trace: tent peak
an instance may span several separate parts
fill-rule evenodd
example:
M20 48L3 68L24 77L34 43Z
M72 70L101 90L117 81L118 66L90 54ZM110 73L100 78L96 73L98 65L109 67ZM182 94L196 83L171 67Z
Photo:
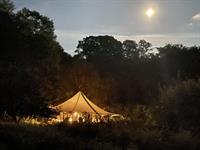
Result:
M62 103L56 106L56 107L62 111L67 112L84 112L91 113L95 114L93 113L100 115L100 114L104 115L109 114L113 114L111 113L106 111L96 105L89 100L82 91L78 91L80 92L77 92L74 96Z

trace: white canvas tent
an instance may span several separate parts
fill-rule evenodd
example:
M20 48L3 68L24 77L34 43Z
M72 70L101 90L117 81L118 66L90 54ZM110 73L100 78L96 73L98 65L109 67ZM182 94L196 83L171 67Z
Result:
M54 107L61 112L59 117L62 122L66 117L67 116L69 120L70 121L79 120L76 118L82 117L83 114L89 114L93 119L96 118L95 120L97 121L97 117L98 119L106 116L110 116L114 114L114 113L109 112L104 110L93 103L85 96L83 92L80 91L71 98L60 104Z

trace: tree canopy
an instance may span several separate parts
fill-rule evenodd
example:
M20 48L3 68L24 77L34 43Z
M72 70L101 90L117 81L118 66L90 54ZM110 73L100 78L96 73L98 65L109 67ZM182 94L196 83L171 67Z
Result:
M1 77L0 84L2 93L1 96L1 112L5 112L12 116L35 115L47 115L47 113L42 110L48 110L47 101L53 98L55 95L53 91L50 91L55 87L57 78L56 76L58 72L60 60L64 52L62 48L56 40L53 23L50 19L42 15L35 11L27 10L29 9L24 8L16 13L13 12L13 5L10 1L6 1L2 0L0 4L2 6L0 10L0 20L1 41L0 72L0 79Z

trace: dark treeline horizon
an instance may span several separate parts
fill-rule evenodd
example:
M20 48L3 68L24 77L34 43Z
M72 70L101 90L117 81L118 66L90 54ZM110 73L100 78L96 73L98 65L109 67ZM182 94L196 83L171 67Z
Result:
M1 92L0 103L0 113L5 112L12 116L21 115L39 115L48 114L50 110L46 108L48 104L59 100L65 97L69 98L78 91L82 91L96 103L111 109L116 109L116 105L120 104L122 106L139 104L144 105L156 105L162 88L174 85L177 81L198 80L200 75L200 46L194 46L188 47L178 44L166 44L165 46L157 48L157 53L153 53L152 44L144 40L137 42L128 39L122 42L119 41L112 36L107 35L103 36L89 36L80 41L78 41L74 56L68 55L57 41L54 31L54 25L52 20L36 11L32 11L26 8L15 12L13 3L9 1L1 1L0 6L0 24L1 40L0 71L0 88Z

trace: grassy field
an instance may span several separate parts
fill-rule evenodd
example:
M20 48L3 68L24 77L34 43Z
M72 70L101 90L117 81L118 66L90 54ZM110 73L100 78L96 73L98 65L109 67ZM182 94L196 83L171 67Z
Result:
M69 150L108 150L112 149L117 150L124 150L128 149L133 150L170 150L174 149L189 150L198 150L200 145L200 141L198 137L192 136L189 131L182 131L174 133L172 132L165 132L157 129L151 128L147 129L147 128L138 127L134 126L131 122L127 123L95 124L63 124L44 126L36 126L24 124L8 123L0 123L0 150L15 149L28 149L32 150L39 149Z

